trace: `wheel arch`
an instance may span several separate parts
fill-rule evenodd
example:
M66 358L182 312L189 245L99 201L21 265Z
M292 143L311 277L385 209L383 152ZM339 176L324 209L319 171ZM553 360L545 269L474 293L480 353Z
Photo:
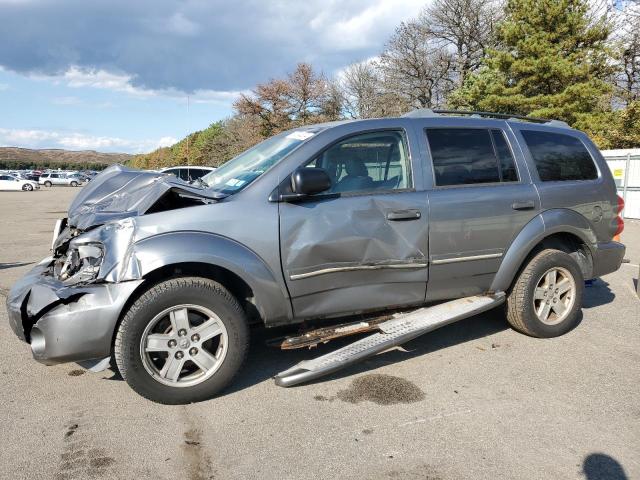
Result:
M199 276L217 281L235 295L241 303L249 309L248 314L255 318L260 318L266 325L288 323L292 317L290 301L275 275L263 260L254 252L245 246L228 238L207 232L193 231L181 231L161 234L146 238L135 243L131 246L126 267L122 271L145 280L137 289L144 291L151 285L163 280L177 276Z
M586 218L580 214L570 209L552 209L541 213L529 222L519 233L512 242L504 256L499 268L490 287L490 291L504 291L508 290L519 273L538 252L546 248L555 248L571 254L580 266L585 279L593 278L593 256L594 246L597 241L595 234Z

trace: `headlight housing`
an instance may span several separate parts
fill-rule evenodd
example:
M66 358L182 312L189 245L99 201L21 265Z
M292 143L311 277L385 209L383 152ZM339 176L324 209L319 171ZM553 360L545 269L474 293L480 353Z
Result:
M95 280L99 273L104 256L104 248L102 244L98 243L86 243L88 244L71 245L68 250L66 256L59 259L55 265L55 274L58 279L68 284L85 283Z

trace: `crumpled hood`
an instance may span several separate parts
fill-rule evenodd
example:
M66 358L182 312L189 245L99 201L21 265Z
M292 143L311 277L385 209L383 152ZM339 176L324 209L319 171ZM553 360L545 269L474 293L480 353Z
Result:
M142 215L171 189L183 197L202 199L204 203L211 203L225 196L208 189L189 184L172 175L159 172L145 171L127 168L121 165L112 165L99 174L82 189L70 205L68 212L68 225L83 230L100 225L112 220L117 220Z

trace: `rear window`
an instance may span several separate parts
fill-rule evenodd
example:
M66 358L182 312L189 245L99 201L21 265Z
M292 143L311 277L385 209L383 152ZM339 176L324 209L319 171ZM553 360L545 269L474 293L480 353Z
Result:
M598 179L598 172L592 158L585 146L578 138L568 135L540 131L525 130L521 131L535 164L541 181L557 181L590 180Z
M434 169L436 185L441 186L509 182L518 180L516 169L511 151L501 130L495 129L451 128L433 128L426 131Z

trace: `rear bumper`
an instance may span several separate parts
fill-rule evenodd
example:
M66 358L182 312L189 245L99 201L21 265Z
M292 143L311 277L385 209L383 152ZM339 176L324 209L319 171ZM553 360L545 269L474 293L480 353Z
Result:
M596 278L618 270L622 262L626 249L624 245L618 242L613 241L609 242L601 242L597 244L595 249L593 252L593 277Z
M110 355L113 333L122 308L129 297L142 280L129 282L76 286L68 286L44 274L50 263L50 259L45 259L15 284L9 293L6 305L11 328L20 339L30 344L34 359L48 365L67 362L103 358Z

